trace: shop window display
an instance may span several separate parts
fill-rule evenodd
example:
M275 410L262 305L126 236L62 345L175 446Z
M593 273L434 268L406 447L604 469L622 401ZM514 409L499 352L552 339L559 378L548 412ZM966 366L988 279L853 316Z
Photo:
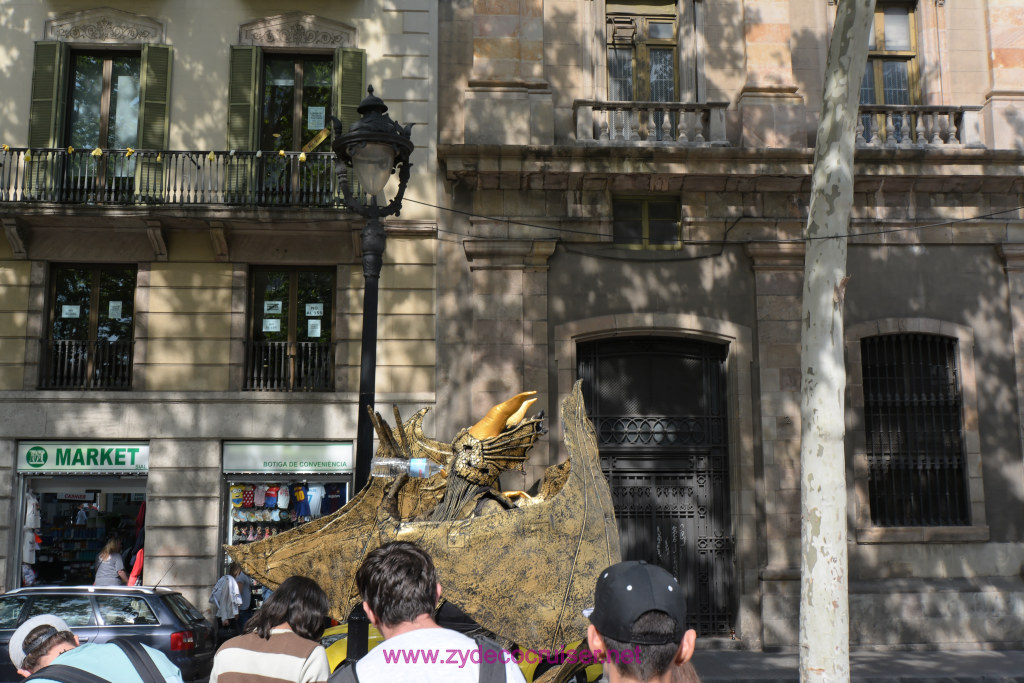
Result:
M336 511L342 507L347 500L347 484L343 482L311 482L307 479L302 481L228 481L229 513L229 544L236 545L259 541ZM258 608L262 602L263 590L259 582L253 581L251 610ZM225 557L225 568L230 560Z
M346 498L346 483L311 483L304 481L273 483L251 483L229 482L229 494L231 503L230 520L230 544L249 543L267 538L340 509Z

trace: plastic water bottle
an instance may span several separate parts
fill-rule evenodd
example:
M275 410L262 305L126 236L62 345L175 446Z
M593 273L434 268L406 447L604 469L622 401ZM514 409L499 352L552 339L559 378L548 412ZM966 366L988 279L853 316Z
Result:
M394 478L406 473L413 478L426 478L443 471L443 466L427 458L413 458L409 459L397 458L380 458L374 457L371 462L371 476L376 477Z

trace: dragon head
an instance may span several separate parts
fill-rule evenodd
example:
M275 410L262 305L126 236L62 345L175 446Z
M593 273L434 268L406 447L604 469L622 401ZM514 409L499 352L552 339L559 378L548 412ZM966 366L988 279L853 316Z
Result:
M545 431L543 413L530 419L525 418L527 410L537 399L533 397L536 391L522 393L492 408L485 417L472 427L460 430L452 442L451 447L454 458L452 468L454 473L475 484L486 486L494 486L503 470L522 470L530 448Z

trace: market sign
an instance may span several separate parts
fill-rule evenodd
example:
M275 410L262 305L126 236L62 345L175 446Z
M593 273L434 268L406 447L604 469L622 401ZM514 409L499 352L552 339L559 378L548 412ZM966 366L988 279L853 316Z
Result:
M223 472L232 474L253 473L315 474L322 473L352 473L354 446L349 442L226 442L223 446Z
M149 444L145 442L134 443L114 442L23 442L18 445L17 469L21 472L34 472L50 474L72 473L79 474L142 473L148 472Z

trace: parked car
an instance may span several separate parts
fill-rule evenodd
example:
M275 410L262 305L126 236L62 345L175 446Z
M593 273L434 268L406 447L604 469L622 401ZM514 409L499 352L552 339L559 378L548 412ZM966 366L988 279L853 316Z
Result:
M43 614L54 614L62 618L83 643L103 643L118 637L125 637L163 652L181 671L183 680L189 683L208 681L215 649L215 636L212 624L206 620L200 611L178 592L162 587L39 586L12 590L0 596L0 681L13 682L22 680L8 657L8 644L17 626L32 616Z

